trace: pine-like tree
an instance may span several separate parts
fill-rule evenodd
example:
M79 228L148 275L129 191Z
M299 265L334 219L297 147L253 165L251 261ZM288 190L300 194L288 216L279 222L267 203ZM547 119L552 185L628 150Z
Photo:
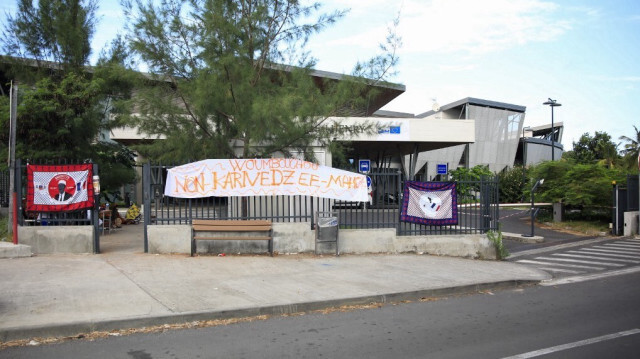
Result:
M371 125L348 127L327 126L329 116L351 114L364 108L375 95L375 88L390 75L397 61L395 51L401 40L392 34L387 40L384 53L368 62L357 64L352 74L338 81L312 76L315 60L303 49L309 37L341 18L345 12L320 13L320 4L305 6L296 0L172 0L159 3L130 2L126 7L131 21L128 39L134 52L148 68L152 80L139 89L132 107L133 116L120 118L127 124L138 128L152 138L164 138L135 148L151 159L180 160L209 158L266 157L278 152L288 155L293 151L304 154L306 159L313 159L311 145L330 145L337 129L354 133L373 130Z
M109 112L112 107L111 99L115 93L120 97L128 93L131 87L120 74L124 73L121 43L115 42L111 52L103 56L98 66L89 71L90 42L95 30L97 0L38 0L34 6L33 0L18 0L18 11L14 14L8 14L0 41L3 54L1 60L3 75L21 83L19 94L17 130L16 157L32 161L49 161L58 159L77 160L92 159L104 169L111 169L111 173L103 173L104 183L115 188L136 179L131 156L120 156L127 150L118 144L101 142L100 131L109 127ZM8 111L1 111L0 126L8 128ZM8 130L0 135L6 148ZM8 106L7 101L2 101L1 106Z

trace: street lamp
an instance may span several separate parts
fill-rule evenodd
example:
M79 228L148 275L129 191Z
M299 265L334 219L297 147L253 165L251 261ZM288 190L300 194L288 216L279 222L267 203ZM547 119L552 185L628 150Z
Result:
M528 127L523 127L522 140L522 154L523 180L523 184L526 183L526 175L527 153L527 146L525 134L525 131L532 131L531 127L527 126ZM524 192L521 200L523 203L524 199Z
M555 159L555 154L554 156L555 151L554 136L555 138L554 119L554 107L557 107L562 105L555 100L550 99L552 98L548 98L548 101L544 102L543 105L549 105L551 108L551 118L552 122L551 133L551 142L552 156L551 158L553 162Z
M529 235L523 234L522 237L534 237L534 225L535 217L536 217L539 210L539 208L535 209L534 208L534 193L538 187L542 185L544 183L544 179L540 179L535 183L531 190L531 206L530 210L531 216L531 232Z

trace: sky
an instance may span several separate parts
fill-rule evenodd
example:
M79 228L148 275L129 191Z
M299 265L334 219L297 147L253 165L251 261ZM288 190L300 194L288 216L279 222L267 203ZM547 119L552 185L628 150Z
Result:
M568 151L583 133L607 132L617 144L621 135L635 138L634 125L640 129L640 112L636 105L640 98L640 2L636 0L482 0L362 0L356 1L320 0L323 10L351 9L343 19L312 38L307 48L318 61L315 69L349 74L357 61L365 61L379 52L378 45L384 41L390 24L399 15L398 35L402 37L397 75L389 80L406 86L406 91L382 109L419 114L430 110L435 102L442 106L467 97L503 102L526 107L524 127L551 123L551 108L542 104L550 97L563 105L554 109L554 121L564 123L563 145ZM100 22L92 43L96 54L120 31L123 17L117 0L98 0ZM2 13L16 11L16 0L3 0L0 9Z

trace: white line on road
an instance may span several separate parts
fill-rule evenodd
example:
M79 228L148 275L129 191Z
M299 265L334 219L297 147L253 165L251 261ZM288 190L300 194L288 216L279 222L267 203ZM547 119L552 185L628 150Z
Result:
M634 245L630 245L618 243L605 243L601 245L612 248L614 247L616 248L628 250L627 249L634 251L640 251L640 246Z
M628 252L640 252L640 248L636 249L631 249L613 245L609 244L605 244L601 246L593 246L593 248L606 249L618 250Z
M572 263L578 263L596 265L600 265L616 267L622 267L625 265L614 263L609 263L593 261L580 260L572 259L557 258L545 257L536 257L535 259L545 260L556 261Z
M509 258L511 259L524 256L544 253L552 251L580 246L589 245L611 240L607 238L597 238L595 239L587 240L568 243L541 248L512 253Z
M565 264L555 263L546 262L529 260L519 260L518 263L529 264L543 265L550 266L555 266L571 268L591 269L596 270L602 270L605 268L601 267L597 267L578 265Z
M554 256L558 256L576 258L594 259L611 261L627 263L639 264L640 262L640 261L628 259L609 258L601 257L603 256L584 255L574 254L559 253L555 253ZM573 252L580 253L576 251L571 251L573 253Z
M640 255L613 253L607 250L602 250L586 248L583 248L579 250L571 250L566 252L573 253L578 253L608 257L621 258L635 259L640 260Z
M504 358L505 359L520 359L531 358L540 356L556 352L574 348L588 345L593 344L604 341L611 340L640 333L640 329L631 329L633 330L624 331L588 339L560 345L552 347L529 352L517 355Z
M561 278L557 279L553 279L548 281L544 281L539 284L542 286L551 286L568 284L582 282L586 281L606 278L615 276L640 272L640 267L633 267L629 268L604 272L585 275Z
M585 272L571 270L565 269L554 268L548 267L537 267L538 269L551 272L565 273L574 274L578 274L583 273Z
M640 247L640 242L621 241L617 242L614 243L617 243L627 245L633 246L636 247Z
M626 258L640 258L640 255L633 255L623 251L618 251L602 249L583 248L579 251L587 252L591 252L602 253L608 255L616 255L617 257Z

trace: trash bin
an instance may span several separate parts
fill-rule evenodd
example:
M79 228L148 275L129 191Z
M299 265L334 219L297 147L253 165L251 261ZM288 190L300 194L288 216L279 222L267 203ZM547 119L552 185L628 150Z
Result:
M318 254L319 245L325 243L334 243L336 256L339 256L338 235L339 223L337 214L334 212L316 212L316 230L315 253Z

